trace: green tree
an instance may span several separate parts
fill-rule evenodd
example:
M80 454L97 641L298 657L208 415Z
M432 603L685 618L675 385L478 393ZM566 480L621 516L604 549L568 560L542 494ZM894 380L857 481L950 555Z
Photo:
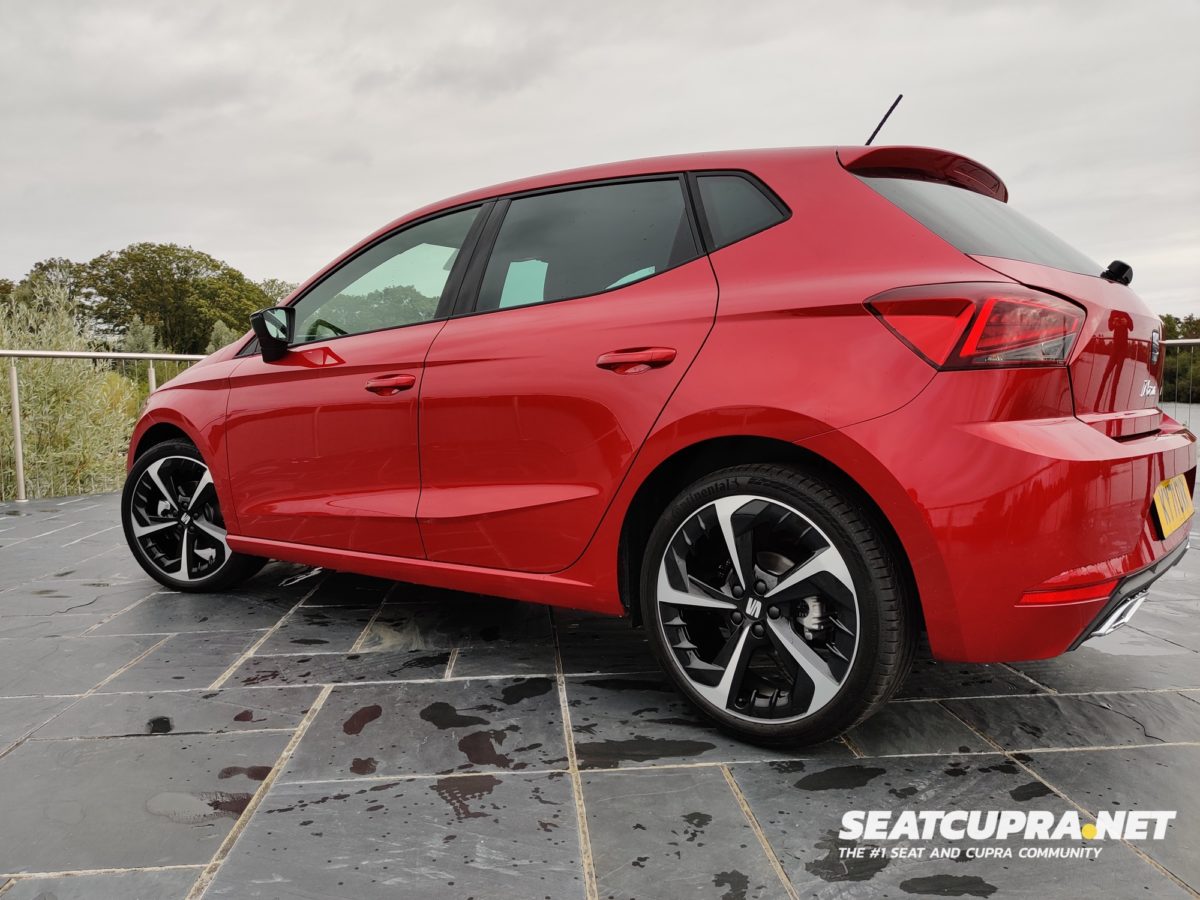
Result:
M135 316L126 328L120 343L120 348L123 352L142 353L157 353L165 352L154 327L146 323L139 317Z
M262 289L231 266L200 251L172 244L138 243L119 251L102 254L87 264L84 282L90 307L97 320L122 335L137 318L154 329L163 345L173 352L200 353L207 345L216 321L235 327L244 326L251 312L271 304Z
M256 283L261 288L272 304L277 305L297 288L299 284L274 278L267 278Z
M213 326L209 341L204 352L211 354L240 338L245 334L245 330L234 329L219 319Z

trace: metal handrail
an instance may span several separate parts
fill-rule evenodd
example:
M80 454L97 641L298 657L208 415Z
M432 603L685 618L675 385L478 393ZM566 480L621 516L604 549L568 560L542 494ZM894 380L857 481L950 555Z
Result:
M23 358L66 358L89 359L118 359L156 361L197 361L207 358L203 355L158 353L113 352L30 350L0 350L0 357Z
M1173 346L1200 345L1200 339L1165 339L1160 342L1164 345Z
M14 475L16 484L16 501L23 502L27 501L25 480L23 439L22 434L19 388L16 360L20 358L77 359L102 360L132 360L148 362L147 377L149 390L152 394L158 387L154 361L171 361L194 362L204 359L205 355L160 353L145 353L106 351L0 350L0 358L9 358L8 375L12 414Z

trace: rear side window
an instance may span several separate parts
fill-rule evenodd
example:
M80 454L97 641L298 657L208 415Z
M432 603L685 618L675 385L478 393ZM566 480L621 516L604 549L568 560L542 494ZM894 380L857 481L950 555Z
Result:
M521 306L602 293L658 274L697 257L699 253L688 218L681 183L675 178L577 188L516 199L509 205L485 271L477 307L478 311Z
M942 183L904 178L864 176L859 179L964 253L1024 261L1087 275L1098 275L1103 268L1055 235L999 200L959 187Z
M726 246L774 225L787 217L776 205L754 182L738 175L701 175L696 179L714 250Z

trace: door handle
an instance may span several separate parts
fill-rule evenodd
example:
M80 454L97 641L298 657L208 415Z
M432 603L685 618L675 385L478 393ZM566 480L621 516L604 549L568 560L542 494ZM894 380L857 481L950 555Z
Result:
M365 386L366 390L381 396L391 396L411 388L416 384L416 376L409 374L396 374L376 377L369 380Z
M597 358L596 365L600 368L609 370L621 374L635 374L666 366L676 358L676 350L672 348L655 347L623 350L605 353Z

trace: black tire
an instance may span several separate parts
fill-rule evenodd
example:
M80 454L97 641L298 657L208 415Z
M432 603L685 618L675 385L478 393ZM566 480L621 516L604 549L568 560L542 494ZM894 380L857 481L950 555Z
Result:
M189 592L214 592L228 589L252 577L268 560L231 552L223 541L224 523L205 460L195 446L184 440L172 440L153 446L137 459L126 479L121 500L121 519L126 540L135 558L148 575L173 590Z
M690 485L664 510L645 547L640 588L642 617L655 655L681 692L717 725L748 741L769 745L804 745L834 738L872 714L891 697L909 672L915 647L917 626L910 588L874 515L854 497L817 476L782 465L743 465L717 471Z

